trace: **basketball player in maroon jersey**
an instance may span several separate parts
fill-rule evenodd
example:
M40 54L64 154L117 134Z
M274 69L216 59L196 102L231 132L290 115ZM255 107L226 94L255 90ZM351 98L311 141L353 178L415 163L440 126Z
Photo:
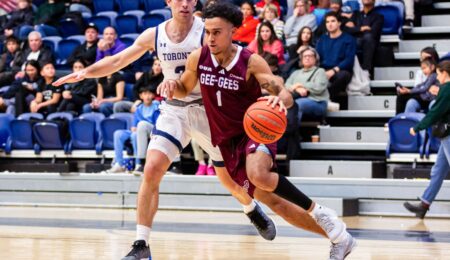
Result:
M279 104L281 112L286 113L286 105L290 107L293 102L291 95L284 89L282 80L274 76L266 62L259 56L239 46L232 44L232 36L242 22L242 14L235 6L225 1L211 3L204 10L206 38L207 46L196 50L189 55L186 65L186 69L179 80L166 80L158 88L159 93L165 95L170 99L174 97L181 98L189 94L199 80L206 112L210 126L213 145L217 145L221 151L227 169L233 180L246 189L251 196L264 197L264 193L272 193L304 209L327 234L332 243L330 254L330 259L344 259L352 250L356 244L355 240L346 230L345 224L338 219L335 212L314 202L297 188L283 176L273 171L276 151L276 144L260 144L248 138L245 133L242 122L245 112L249 106L261 98L261 88L266 89L272 96L267 97L267 105L274 107Z

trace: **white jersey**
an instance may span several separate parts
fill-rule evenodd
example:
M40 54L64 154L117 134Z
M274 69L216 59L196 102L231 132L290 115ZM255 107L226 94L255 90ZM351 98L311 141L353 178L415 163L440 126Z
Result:
M164 79L179 79L180 76L185 69L185 65L189 54L196 49L202 47L204 31L204 24L200 18L194 16L194 22L190 31L184 40L179 43L173 43L168 37L165 29L167 24L171 20L168 20L160 24L156 29L155 50L158 58L161 62L162 72L164 76ZM180 100L187 102L193 101L201 98L201 92L198 83L190 95Z

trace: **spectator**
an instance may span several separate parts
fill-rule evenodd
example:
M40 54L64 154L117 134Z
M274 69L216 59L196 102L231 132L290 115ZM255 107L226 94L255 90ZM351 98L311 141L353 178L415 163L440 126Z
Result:
M379 44L383 26L384 21L384 17L380 14L374 12L374 8L375 0L363 0L363 11L356 11L352 14L351 19L352 23L347 23L344 30L345 31L353 35L357 40L357 49L361 51L359 56L359 60L361 64L362 69L372 72L373 66L373 61L376 49Z
M315 49L311 47L306 47L299 55L303 68L300 70L296 70L288 79L285 85L292 94L294 98L295 102L298 106L298 119L300 122L303 114L314 118L322 119L326 115L327 109L327 104L329 99L329 95L327 87L328 85L328 80L324 69L317 67L319 63L319 56Z
M419 0L405 0L403 1L405 8L405 18L404 23L402 29L406 31L410 31L414 26L415 12L414 6L416 2L419 2Z
M233 41L235 41L239 44L243 46L247 46L251 41L255 39L256 29L260 21L254 17L256 15L256 11L252 3L248 0L241 3L241 11L243 14L243 20L242 25L238 28L233 36Z
M284 21L280 20L278 15L276 6L272 4L267 4L264 8L264 9L260 16L260 20L262 21L266 21L270 22L273 26L275 32L278 39L282 40L284 35ZM257 28L257 32L259 29L260 23Z
M420 61L421 61L427 58L431 58L436 65L439 61L439 55L435 48L431 47L426 47L422 49L420 53ZM427 76L423 74L422 70L421 69L417 71L416 71L415 75L414 86L416 86L424 82L427 78Z
M17 10L12 12L11 16L6 24L5 23L4 30L4 36L6 37L13 36L13 35L17 37L19 36L19 29L23 26L27 25L32 26L33 24L33 11L31 5L31 1L29 0L19 0L18 3L18 8Z
M110 116L113 112L113 107L114 103L122 100L124 96L125 83L121 74L119 73L115 73L99 79L97 89L97 97L94 96L91 103L83 106L83 113L88 113L94 110L103 113L106 117Z
M262 22L260 25L256 39L255 39L249 44L247 48L254 53L262 55L264 51L274 54L278 57L278 64L280 65L285 63L284 56L284 49L283 44L277 37L273 28L272 24L269 22Z
M405 202L404 205L406 209L416 214L416 216L422 219L424 218L431 205L438 193L444 180L450 171L450 138L448 135L450 134L450 130L446 128L446 131L439 136L441 143L437 154L436 161L431 170L430 181L428 186L420 198L420 203L414 203ZM449 125L450 113L450 61L442 61L437 67L437 77L441 85L435 104L419 124L410 130L411 135L416 135L419 131L424 130L439 122L445 124Z
M160 62L157 58L155 58L152 67L151 71L143 73L135 73L139 76L133 88L133 92L135 97L139 97L138 90L144 87L155 88L163 81L164 77L162 73L162 70ZM114 113L123 112L134 112L136 108L142 101L138 98L132 100L126 100L120 101L115 103L113 109Z
M204 152L199 145L195 139L196 138L192 138L191 141L191 145L194 155L194 160L198 162L198 166L197 170L195 174L196 176L200 176L205 175L212 176L216 175L213 164L211 159L208 160L208 164L206 164L204 154Z
M157 118L159 114L159 101L154 101L156 90L156 88L144 87L139 89L139 98L143 101L137 108L134 117L133 127L129 130L115 130L114 138L115 162L112 167L108 172L113 173L124 172L125 170L123 156L123 152L124 144L127 140L131 139L134 152L136 166L135 167L134 174L142 174L143 170L143 165L145 165L145 159L149 136L156 123Z
M425 110L429 107L431 102L435 99L437 94L439 91L439 83L437 79L436 71L436 65L435 61L431 58L427 58L421 61L421 67L423 74L427 77L425 81L415 86L414 88L410 89L401 86L397 86L396 114L404 112L416 112L421 110Z
M340 92L345 90L352 77L352 73L356 51L356 42L354 38L340 29L341 23L339 22L337 13L333 12L330 12L326 14L325 18L328 34L322 35L317 44L317 51L321 59L321 67L326 70L326 75L330 83L328 87L331 101L337 102L337 99Z
M9 84L13 81L14 77L14 73L12 69L14 59L15 59L20 55L19 44L18 40L13 36L8 36L5 41L6 45L6 52L0 55L0 88Z
M63 0L48 0L48 1L40 5L37 12L35 16L34 23L36 26L36 30L40 32L43 37L50 36L55 36L59 35L58 29L57 29L59 21L64 14L66 9L65 8L65 4Z
M51 63L47 63L42 67L41 72L42 80L38 87L36 91L36 97L30 104L30 111L34 113L38 112L46 115L51 113L56 112L58 105L60 101L61 97L62 88L53 86L52 84L55 79L55 66Z
M71 65L77 60L81 59L85 61L89 64L95 63L97 53L98 33L98 29L96 25L92 23L89 23L85 30L85 41L82 45L78 46L68 58L67 63Z
M300 30L297 36L297 40L296 44L293 44L288 47L288 51L290 59L292 60L292 59L296 60L296 63L298 63L298 55L301 51L307 47L314 47L314 43L313 32L311 28L307 26L303 26Z
M103 32L103 39L99 40L97 46L96 62L97 61L103 59L104 57L111 56L115 54L120 52L126 48L126 45L117 38L117 34L115 29L112 27L106 27Z
M309 27L314 31L317 26L316 22L316 18L313 14L309 13L309 4L307 0L296 0L295 4L295 8L292 16L287 19L285 24L284 31L286 42L286 46L295 45L297 41L299 31L305 26Z
M330 7L331 3L330 0L318 0L318 4L317 5L314 9L312 13L316 18L316 23L320 25L325 15L330 11Z
M280 5L278 1L279 0L259 0L255 5L257 13L257 14L261 14L263 11L265 6L269 4L272 4L276 6L277 7L278 15L280 18L281 16L281 10Z
M2 94L2 101L0 101L0 104L4 103L7 107L8 113L14 114L17 116L23 113L28 111L27 107L28 108L31 102L35 97L36 91L41 80L40 74L40 66L38 62L34 60L30 60L25 63L25 75L21 78L14 81L11 86L6 92Z
M274 75L279 75L280 73L280 68L278 64L278 60L277 56L268 52L263 52L263 54L261 55L268 64L271 70ZM261 90L263 93L264 94L269 94L266 89L261 89Z
M338 16L341 23L341 30L345 30L344 29L348 22L350 24L352 23L350 19L352 12L351 8L345 8L345 13L343 10L342 4L342 0L331 0L330 5L330 11L334 11ZM317 40L321 36L327 32L325 21L326 20L322 19L317 28L315 32L315 37Z

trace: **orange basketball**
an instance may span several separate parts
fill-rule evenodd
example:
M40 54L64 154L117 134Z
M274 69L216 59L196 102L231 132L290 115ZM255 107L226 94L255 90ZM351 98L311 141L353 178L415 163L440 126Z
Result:
M245 114L243 122L244 126L244 130L249 137L256 142L260 143L265 144L273 143L279 140L282 136L286 129L287 119L284 113L279 112L279 105L274 108L268 106L266 100L255 102L255 103L248 108Z

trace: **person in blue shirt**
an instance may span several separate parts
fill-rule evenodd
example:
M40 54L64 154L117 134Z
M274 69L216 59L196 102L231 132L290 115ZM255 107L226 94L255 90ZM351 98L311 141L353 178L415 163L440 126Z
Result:
M143 102L137 106L134 116L133 127L129 130L117 130L114 134L114 139L115 161L112 167L108 172L113 173L125 172L123 153L123 149L126 141L131 140L132 145L135 158L135 168L132 174L140 174L143 170L143 165L145 165L145 159L148 142L151 132L155 125L158 117L160 113L159 108L160 102L153 99L156 97L156 86L151 87L143 87L139 89L139 97Z

